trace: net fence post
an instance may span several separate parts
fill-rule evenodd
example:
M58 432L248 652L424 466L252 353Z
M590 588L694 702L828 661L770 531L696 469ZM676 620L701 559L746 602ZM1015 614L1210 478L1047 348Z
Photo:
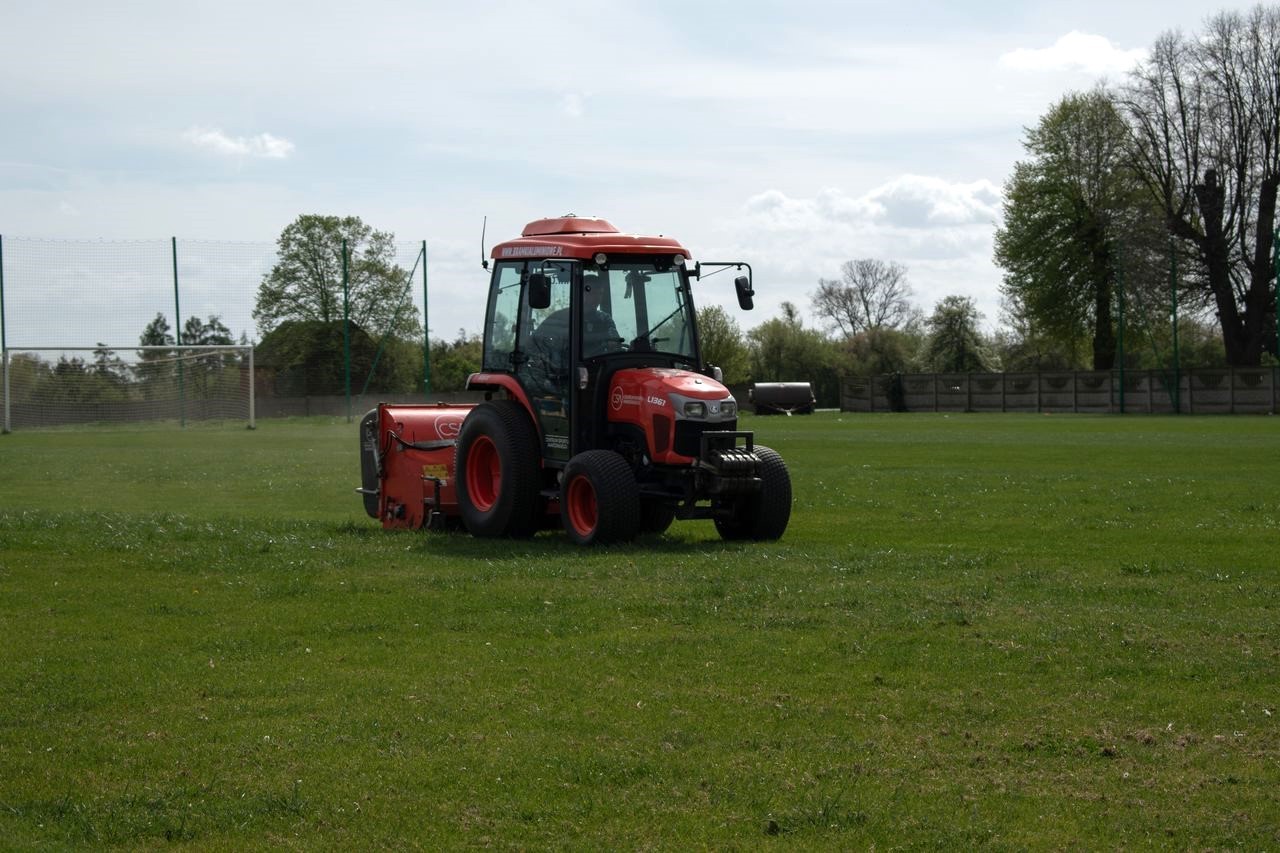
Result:
M1173 379L1171 395L1171 399L1174 415L1181 414L1181 377L1178 328L1178 270L1174 238L1170 236L1170 308L1172 339Z
M1275 311L1275 317L1276 349L1275 353L1277 364L1280 364L1280 229L1276 229L1273 233L1273 274L1275 278L1275 299L1273 307Z
M424 371L423 389L425 397L429 397L431 393L430 368L430 346L428 312L428 283L427 260L427 242L423 239L422 244L423 321L424 339L424 355L423 359Z
M350 334L348 246L345 238L341 243L342 260L343 316L344 375L344 382L346 405L346 418L348 423L352 423L351 378L351 355Z
M1124 267L1122 262L1118 270L1117 281L1119 292L1119 403L1119 414L1125 415L1125 336L1126 302Z
M176 345L182 347L182 328L179 293L179 281L176 236L171 238L175 317L175 326L174 337ZM180 427L185 428L185 402L184 369L182 360L180 357L177 362L179 399L179 413Z
M3 236L0 234L0 352L3 369L3 394L4 398L3 413L3 434L11 433L10 380L10 367L5 326Z
M3 434L9 434L11 430L10 389L10 368L9 353L6 347L2 349L4 397L3 428Z
M256 379L254 365L254 353L255 345L251 342L249 348L248 361L249 377L248 375L249 393L249 423L248 428L251 430L256 429L256 402L255 398L256 388Z

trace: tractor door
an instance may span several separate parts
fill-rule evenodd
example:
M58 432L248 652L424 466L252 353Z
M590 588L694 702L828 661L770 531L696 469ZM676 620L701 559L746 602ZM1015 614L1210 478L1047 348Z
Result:
M522 356L518 361L515 371L533 406L543 438L544 458L568 462L570 455L571 380L573 362L570 356L570 333L572 328L570 306L571 280L575 264L558 261L530 261L525 271L525 279L534 272L546 276L550 285L550 305L540 309L528 307L527 286L522 301L524 319L520 328L519 350Z
M569 304L571 265L553 261L502 261L495 266L490 293L484 342L483 369L513 375L524 389L529 399L543 439L544 458L567 461L569 457ZM535 272L548 276L552 302L546 309L530 309L528 277Z

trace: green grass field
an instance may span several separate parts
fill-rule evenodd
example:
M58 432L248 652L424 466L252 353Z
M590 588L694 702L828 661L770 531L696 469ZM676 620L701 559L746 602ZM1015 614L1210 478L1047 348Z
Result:
M1262 417L1210 418L820 414L809 418L744 418L790 464L796 497L790 530L779 544L722 544L709 523L677 523L666 536L608 549L578 550L559 532L520 542L475 540L464 535L383 532L360 509L355 426L331 421L269 422L247 429L57 431L0 436L0 847L152 847L181 843L200 849L484 846L593 849L958 847L1276 849L1280 835L1280 421Z

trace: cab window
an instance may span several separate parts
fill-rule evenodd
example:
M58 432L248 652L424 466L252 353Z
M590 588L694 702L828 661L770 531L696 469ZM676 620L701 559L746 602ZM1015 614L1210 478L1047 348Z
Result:
M483 367L487 370L508 370L512 368L511 355L514 350L521 303L522 279L525 264L521 262L499 262L495 268L487 314Z

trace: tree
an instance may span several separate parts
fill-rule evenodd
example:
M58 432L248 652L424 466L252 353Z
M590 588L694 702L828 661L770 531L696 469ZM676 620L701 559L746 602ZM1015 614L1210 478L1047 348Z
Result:
M349 318L351 322L376 335L414 339L422 334L416 307L407 298L412 283L407 272L394 263L395 247L392 233L374 230L358 217L303 215L284 228L278 240L278 261L260 284L254 316L264 336L287 320L325 324L344 319L343 276L343 242L347 248Z
M483 343L478 335L468 333L463 329L459 329L455 341L431 340L431 387L433 392L452 392L465 390L467 378L473 373L481 370Z
M173 373L175 353L171 350L138 350L139 363L136 369L139 382L142 386L143 395L149 399L157 395L159 389ZM175 341L166 317L160 312L144 328L139 339L139 345L146 347L163 347L172 346Z
M94 359L93 372L102 380L112 385L122 387L128 384L130 380L130 370L121 358L112 350L107 348L105 344L98 342L97 347L94 351Z
M1083 347L1083 337L1077 336L1066 338L1046 333L1036 318L1030 315L1024 302L1010 298L1007 293L1002 306L1002 327L995 335L993 343L1005 372L1032 372L1075 369L1081 362L1080 351ZM1132 347L1125 357L1127 365L1134 366Z
M346 361L344 353L344 329L341 319L329 322L289 320L282 323L264 337L255 349L255 369L262 371L263 396L297 396L344 393L346 386ZM421 389L421 372L403 369L406 359L420 367L422 359L421 345L414 347L393 339L379 354L379 341L353 323L348 332L351 355L350 373L352 394L358 394L365 390L383 393L406 393Z
M880 328L865 331L847 338L838 344L843 357L842 372L849 377L865 377L906 372L911 370L921 343L918 333L888 328Z
M819 287L811 296L813 311L845 338L862 332L886 328L897 329L910 324L918 314L910 301L911 291L906 278L908 268L895 262L866 258L843 262L840 280L819 279Z
M947 296L937 304L932 315L926 321L927 334L921 359L926 368L936 372L953 373L976 371L988 372L999 368L997 360L983 339L978 327L981 315L971 297Z
M1091 338L1093 370L1108 370L1115 364L1116 342L1113 305L1123 262L1122 246L1160 227L1135 174L1129 168L1129 132L1110 95L1099 88L1091 92L1069 94L1051 108L1035 128L1029 129L1023 145L1031 158L1017 163L1005 187L1004 222L995 235L995 261L1005 269L1002 291L1015 312L1059 350L1074 352L1080 339Z
M10 356L8 365L10 384L11 402L17 405L24 405L41 400L41 389L48 384L52 376L52 369L49 364L34 353L13 352Z
M739 325L723 308L717 305L711 305L697 310L698 336L704 362L721 368L726 384L738 384L746 381L750 367L750 354Z
M222 378L225 384L239 381L238 376L225 376L222 371L236 365L236 356L231 353L198 353L183 360L184 378L190 377L194 391L200 394L206 394L212 385ZM205 322L196 316L190 316L182 328L181 341L184 346L232 345L233 341L230 329L223 324L219 315L209 315Z
M1270 297L1272 233L1276 223L1277 190L1280 186L1280 8L1259 6L1248 13L1222 12L1209 20L1205 34L1196 39L1169 32L1158 39L1147 62L1135 71L1121 93L1121 103L1134 140L1134 163L1148 191L1163 213L1170 235L1185 246L1198 267L1188 286L1204 294L1217 312L1228 362L1234 365L1257 365L1274 336L1264 334L1275 302Z
M194 316L190 317L183 327L182 334L182 344L186 346L205 345L230 345L234 343L230 329L223 324L219 315L210 315L205 322Z
M63 404L67 403L90 404L127 400L128 388L117 376L101 373L91 364L78 357L60 356L47 380L37 391L37 395L44 404Z

